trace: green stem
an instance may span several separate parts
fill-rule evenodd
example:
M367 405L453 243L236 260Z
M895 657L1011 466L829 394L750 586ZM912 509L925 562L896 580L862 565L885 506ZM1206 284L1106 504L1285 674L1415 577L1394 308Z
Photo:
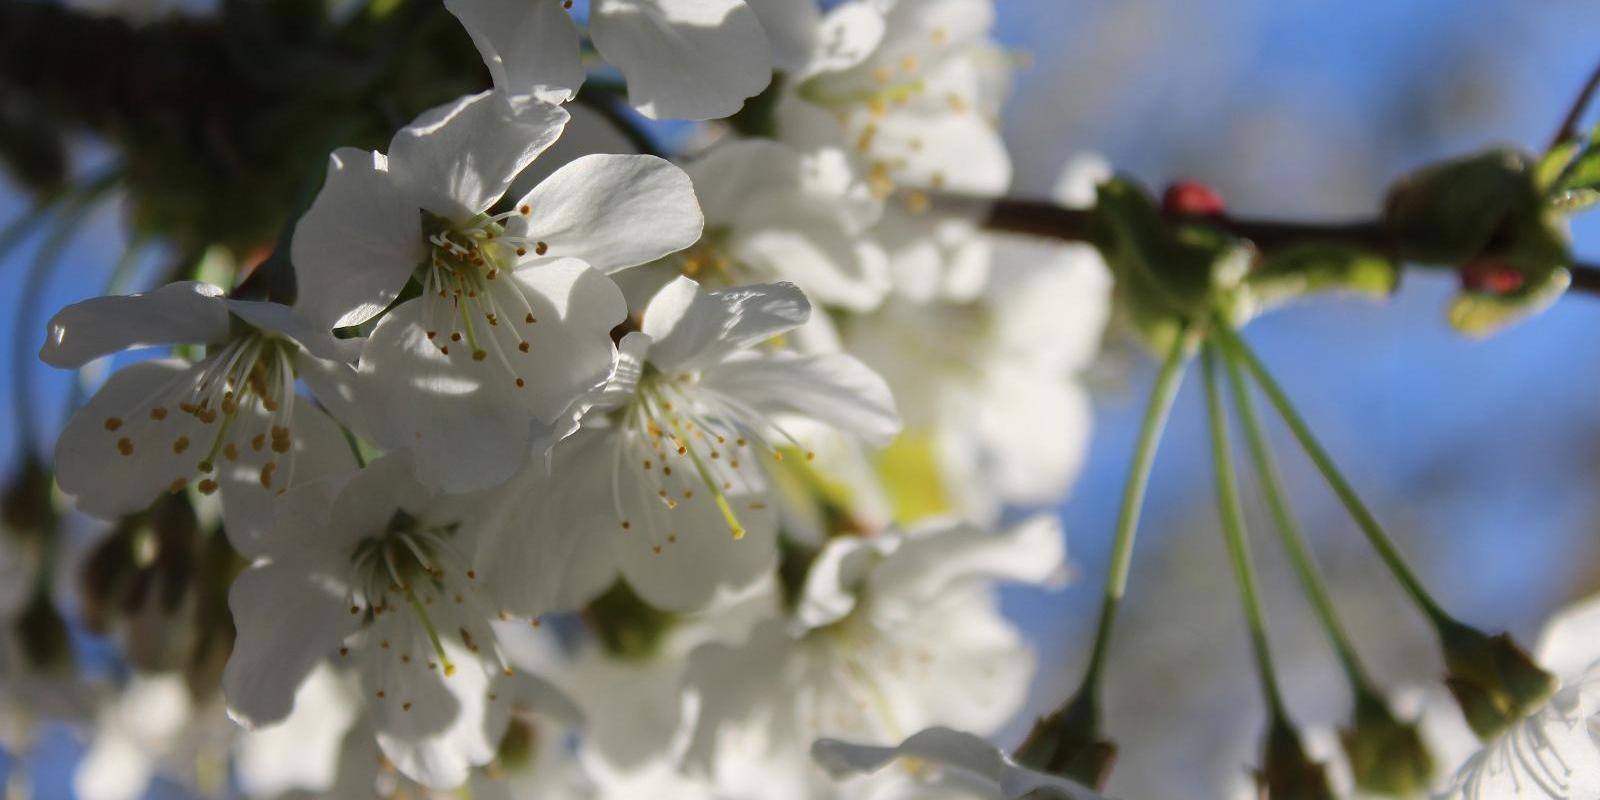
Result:
M1310 601L1355 691L1369 692L1373 687L1338 616L1303 534L1289 509L1285 493L1279 480L1277 466L1269 447L1258 415L1236 358L1224 351L1223 358L1240 422L1244 428L1256 472L1283 546L1288 554L1306 595Z
M1435 601L1409 566L1398 548L1382 528L1311 432L1309 427L1296 411L1283 390L1270 375L1260 361L1237 334L1225 326L1218 325L1214 332L1235 359L1247 367L1256 381L1339 498L1374 548L1406 592L1436 627L1454 623L1453 618Z
M1266 622L1247 542L1231 455L1225 418L1216 378L1214 345L1207 343L1202 353L1205 394L1219 515L1222 529L1249 627L1252 647L1265 700L1272 718L1284 718L1284 707L1277 682L1267 639Z
M1155 381L1142 421L1133 461L1122 499L1099 619L1089 666L1079 693L1086 696L1093 694L1106 657L1115 616L1126 589L1138 520L1158 444L1179 386L1191 339L1185 329L1176 336Z

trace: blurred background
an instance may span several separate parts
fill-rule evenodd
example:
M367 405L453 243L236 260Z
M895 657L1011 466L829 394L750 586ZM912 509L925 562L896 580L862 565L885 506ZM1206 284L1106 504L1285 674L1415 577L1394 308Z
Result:
M1016 164L1016 193L1043 195L1068 157L1091 150L1150 185L1191 178L1216 186L1238 214L1332 220L1372 216L1390 179L1428 161L1499 142L1541 149L1597 58L1600 3L1578 0L1380 3L1147 0L998 0L1000 40L1026 57L1003 122ZM1442 313L1455 281L1444 275L1409 274L1399 294L1384 304L1327 298L1278 312L1251 325L1246 335L1446 606L1467 621L1530 641L1553 609L1600 588L1600 369L1588 363L1600 342L1600 299L1577 296L1489 341L1464 340L1445 325ZM1263 718L1239 609L1216 521L1197 374L1190 374L1159 453L1110 670L1108 724L1122 751L1109 791L1125 799L1215 796L1247 768ZM1115 337L1093 373L1098 415L1088 466L1060 508L1079 579L1063 592L1010 591L1006 609L1038 643L1041 667L1032 696L1040 713L1064 698L1079 678L1139 414L1154 371L1148 355ZM1285 430L1273 428L1286 484L1361 652L1379 678L1395 688L1435 682L1441 671L1430 636ZM22 304L29 266L46 242L36 235L0 262L0 301L12 330L0 369L8 397L20 370L32 370L41 423L24 432L12 416L0 417L0 454L52 440L68 378L34 363L44 319L65 303L102 292L125 249L121 211L104 203L81 220L38 305ZM1294 716L1310 728L1341 724L1349 706L1335 662L1301 597L1247 479L1244 487L1275 647ZM38 797L69 797L68 766L82 747L63 731L46 738L31 758L62 765L58 781L35 784ZM1590 214L1574 230L1579 258L1600 259L1600 214ZM0 179L0 223L23 215L28 203L8 176ZM149 248L119 272L133 282L158 269L165 254ZM81 141L72 154L82 172L107 158L94 141Z

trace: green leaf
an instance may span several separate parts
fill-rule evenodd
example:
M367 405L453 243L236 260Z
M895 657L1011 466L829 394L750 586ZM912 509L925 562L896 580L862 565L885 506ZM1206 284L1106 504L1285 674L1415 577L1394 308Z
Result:
M1277 254L1262 264L1246 278L1246 285L1254 300L1264 306L1272 306L1322 291L1346 291L1376 298L1386 297L1394 292L1399 283L1401 271L1394 261L1365 249L1341 244L1312 242L1293 246Z
M1476 337L1489 336L1522 319L1546 308L1562 294L1570 283L1570 274L1564 269L1554 269L1541 281L1531 283L1516 292L1508 294L1492 294L1472 292L1462 292L1453 299L1446 315L1451 325L1463 334Z
M1386 202L1385 223L1404 259L1430 264L1457 265L1482 254L1508 217L1535 213L1544 207L1544 198L1533 177L1533 168L1526 155L1512 150L1498 149L1428 166L1399 181L1391 191Z

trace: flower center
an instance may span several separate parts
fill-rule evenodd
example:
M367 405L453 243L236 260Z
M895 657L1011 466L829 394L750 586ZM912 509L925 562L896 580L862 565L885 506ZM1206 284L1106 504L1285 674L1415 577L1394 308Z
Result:
M623 510L621 471L625 459L632 459L639 479L626 484L647 495L646 503L656 503L670 511L702 490L712 498L734 539L742 538L746 530L730 496L749 493L763 485L760 469L750 461L749 452L754 446L781 462L784 453L766 439L763 430L775 429L793 444L793 439L765 420L764 416L730 397L704 386L694 374L668 375L649 368L639 382L635 401L620 412L621 435L613 460L613 504L622 529L634 526ZM646 531L659 553L662 544L676 542L675 530L655 531L653 515L646 515ZM751 500L748 509L756 512L766 507L762 500Z
M203 475L196 487L207 496L220 488L215 476L219 456L227 462L239 461L246 446L255 454L271 451L257 478L263 488L287 487L287 476L277 476L277 455L289 454L292 449L291 421L294 396L293 344L255 331L235 337L209 353L198 365L129 410L130 417L108 416L102 424L122 457L136 458L148 446L167 447L173 455L198 454L193 471L185 469L171 481L171 492L183 491L192 475ZM197 433L193 423L184 424L181 417L168 421L173 414L186 415L202 426ZM241 411L246 411L247 421L241 421Z
M513 216L527 216L532 210L526 205L496 216L480 216L463 225L424 213L424 237L429 249L428 262L419 267L417 278L422 288L422 320L427 338L447 357L453 350L469 355L474 362L493 358L509 373L517 388L526 387L526 379L515 364L516 355L530 352L529 330L538 320L525 295L507 275L525 259L547 254L549 244L508 234L502 223Z
M454 638L469 652L479 654L483 644L474 634L472 628L495 616L478 597L475 570L462 568L464 561L452 543L457 525L425 524L403 510L396 510L385 529L363 539L353 548L347 594L352 614L363 616L364 624L379 637L377 651L397 653L402 666L410 666L414 644L431 655L424 660L428 669L441 669L446 677L455 674L456 666L446 652L445 641ZM492 631L483 626L482 635L492 638ZM496 647L493 656L505 667Z

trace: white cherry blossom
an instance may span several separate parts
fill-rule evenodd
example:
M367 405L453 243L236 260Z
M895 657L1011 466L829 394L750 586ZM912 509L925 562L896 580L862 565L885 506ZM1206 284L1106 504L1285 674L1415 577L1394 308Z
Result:
M686 165L707 220L705 232L698 243L657 263L671 274L681 273L713 289L780 280L795 283L817 304L859 312L871 311L881 303L890 286L886 257L879 244L864 234L879 217L882 206L869 195L841 151L826 149L806 154L767 139L725 140Z
M433 788L453 787L466 781L469 768L491 760L514 698L503 684L514 673L501 655L492 623L501 618L492 586L484 585L470 566L474 532L467 499L436 495L415 481L404 454L386 456L353 474L308 484L287 495L261 559L236 579L229 599L239 633L222 682L231 717L250 728L288 719L301 686L324 660L353 669L380 748L403 775Z
M738 112L745 99L759 93L770 81L773 58L762 23L764 17L743 0L591 0L587 32L598 53L621 71L627 83L629 102L647 118L711 120ZM579 28L568 12L570 0L447 0L446 6L463 24L483 57L498 89L514 99L529 98L560 104L572 98L584 79ZM754 3L759 8L775 5L771 1Z
M811 61L796 74L779 107L780 138L804 147L838 144L855 152L874 191L884 197L897 187L916 189L945 189L982 195L1002 194L1011 180L1011 163L992 118L1004 89L1005 60L987 39L995 17L992 0L908 0L904 2L851 1L836 6L822 19Z
M686 684L700 706L686 767L732 795L758 791L767 798L833 798L837 789L807 757L812 740L830 736L860 742L895 742L924 727L941 723L990 734L1019 709L1034 661L1020 635L1000 617L992 586L996 580L1047 583L1060 578L1063 555L1061 532L1051 519L1037 518L999 536L961 523L942 523L906 532L832 539L813 563L792 618L763 622L742 644L707 644L690 655ZM871 783L899 781L905 774L889 774Z
M328 333L307 328L282 305L226 298L218 286L183 281L140 295L95 298L65 308L52 319L41 359L56 367L73 368L126 349L175 344L204 344L206 353L197 360L161 359L140 362L116 371L67 424L56 445L57 481L84 512L109 519L142 510L161 494L193 488L203 495L220 494L229 538L243 553L254 553L270 519L273 499L294 485L351 468L355 461L336 423L295 391L297 368L347 353Z
M661 289L643 311L641 329L624 335L611 383L595 395L580 417L585 429L555 446L553 471L556 495L573 499L571 513L558 528L585 540L579 547L608 547L621 573L646 601L672 610L702 607L720 591L748 584L770 565L776 536L775 513L768 500L766 462L805 455L784 428L785 418L805 418L848 432L876 445L888 441L900 428L892 397L879 376L845 354L806 355L758 347L804 324L811 306L793 284L756 285L707 294L692 280L682 276Z
M329 328L363 323L389 307L412 280L421 293L391 309L376 323L361 354L357 395L360 432L386 447L417 449L419 475L427 484L451 491L476 490L501 483L526 461L537 423L553 421L574 399L604 381L614 351L607 332L626 314L620 293L602 273L649 262L696 241L703 222L689 181L678 168L656 157L595 155L573 160L546 178L503 213L489 214L518 174L555 140L567 119L566 111L541 103L511 104L489 91L428 111L394 137L387 155L343 149L333 153L325 186L294 232L293 254L303 313Z
M1078 374L1093 360L1110 309L1110 279L1098 255L1085 246L1046 244L1010 238L994 242L1002 262L976 300L916 303L897 296L875 314L852 321L846 332L846 347L884 375L901 402L908 433L896 446L932 453L944 492L944 506L983 519L993 519L1004 503L1037 504L1060 498L1075 477L1087 446L1092 410Z

